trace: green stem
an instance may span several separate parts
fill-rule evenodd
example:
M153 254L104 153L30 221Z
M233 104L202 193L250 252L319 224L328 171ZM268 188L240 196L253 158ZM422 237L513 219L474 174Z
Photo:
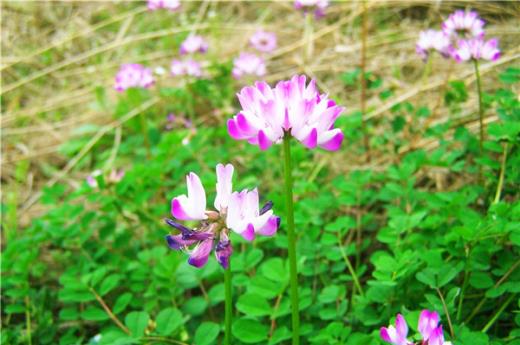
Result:
M309 62L313 54L314 47L313 34L313 13L309 12L305 14L305 26L304 30L305 42L305 63Z
M292 165L290 147L290 133L286 132L283 139L284 157L285 196L286 210L286 217L288 237L288 249L290 272L290 292L292 316L292 345L299 345L299 326L300 322L299 318L298 291L297 265L296 262L296 241L294 221L293 190Z
M484 327L482 330L483 333L486 333L488 330L494 323L499 317L502 313L513 300L516 295L517 294L512 294L500 308L497 312Z
M464 273L463 283L459 300L456 316L457 321L459 321L461 317L462 312L462 308L465 292L467 288L469 278L470 274L469 269L469 261L470 257L471 249L469 249L467 254L465 262Z
M439 288L436 288L436 290L441 300L443 307L445 313L447 318L449 328L451 337L453 339L455 338L453 326L452 324L450 315L444 298Z
M474 63L476 78L477 89L479 105L479 123L480 129L479 127L480 135L480 154L482 155L483 151L484 131L483 117L484 117L483 111L482 98L481 79L479 69L478 60L474 59Z
M362 2L363 10L362 17L361 40L361 60L360 64L361 74L361 90L360 97L361 119L361 127L363 134L363 140L366 156L366 160L368 164L371 159L370 146L368 133L367 133L365 120L366 114L366 91L367 87L366 78L366 52L367 30L368 32L367 23L367 14L366 1L364 0Z
M499 202L500 201L501 193L503 186L504 179L505 173L505 167L507 159L508 144L507 141L504 145L504 149L501 162L501 169L500 174L494 201L495 204Z
M351 263L343 247L343 246L339 232L338 233L338 243L341 254L353 279L355 286L359 292L363 297L364 293L364 292L359 282L359 280Z
M141 113L140 115L141 129L144 140L144 142L146 149L146 155L149 160L151 157L150 149L150 145L148 136L148 132L146 118L144 113Z
M431 56L430 55L427 59L423 72L421 78L421 82L420 86L421 88L425 86L425 83L431 72L432 60Z
M27 341L28 345L32 345L32 340L31 321L31 310L30 301L28 296L26 296L25 299L25 307L26 325L27 337Z
M229 263L228 268L224 270L225 290L225 338L224 345L231 345L231 335L232 313L232 284L231 279L232 281L231 264L231 258L229 258Z

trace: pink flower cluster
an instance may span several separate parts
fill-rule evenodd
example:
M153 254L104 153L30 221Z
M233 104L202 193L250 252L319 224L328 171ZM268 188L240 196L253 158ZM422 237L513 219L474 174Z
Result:
M198 53L206 53L208 49L208 44L202 36L196 35L189 35L181 44L179 52L182 55Z
M163 9L167 9L171 11L176 11L181 8L181 4L179 0L148 0L147 2L147 6L149 10L154 11L152 10Z
M121 92L127 89L136 87L137 88L148 88L154 84L154 79L151 70L139 64L123 64L120 69L116 75L114 88L119 92Z
M277 38L275 32L268 32L261 30L257 30L251 37L249 41L250 45L257 50L261 52L267 53L271 52L277 48Z
M259 197L257 189L249 190L245 189L240 192L233 192L232 183L234 168L231 164L218 164L216 168L217 179L216 190L216 197L214 203L215 211L206 209L206 194L199 177L193 172L187 175L187 195L181 195L172 199L171 208L171 213L177 220L200 221L199 227L195 229L190 229L170 219L166 220L167 224L180 231L179 235L169 235L165 238L170 248L176 250L186 250L190 247L194 248L188 251L190 256L188 263L196 267L201 267L206 264L210 253L214 248L216 257L222 267L227 268L232 250L229 234L230 230L240 235L248 241L252 241L256 235L271 236L275 234L280 224L280 218L274 215L272 210L273 202L268 202L260 210L259 205Z
M202 67L201 63L190 57L182 59L173 59L171 63L170 69L172 76L189 76L199 78L203 75ZM196 35L190 35L181 43L179 51L180 55L186 55L203 54L207 52L209 46L206 40L202 36Z
M420 33L416 48L418 55L426 61L431 51L436 51L445 57L451 57L458 62L471 60L472 59L476 60L483 59L493 61L497 60L500 56L500 52L497 39L485 40L484 22L475 11L469 11L457 10L448 17L442 24L442 31L438 31L430 29Z
M261 57L252 53L242 52L238 57L234 59L234 64L232 74L235 79L240 79L246 75L261 77L266 74L266 68L264 59Z
M119 182L124 178L125 172L122 168L117 170L113 169L107 177L106 182L110 184L115 184ZM90 175L85 178L86 182L90 187L95 189L99 187L97 177L102 175L104 173L100 170L94 170Z
M173 76L180 76L184 75L196 77L202 77L202 68L200 62L192 59L188 59L182 60L175 59L171 61L170 71Z
M294 5L295 9L301 10L306 14L309 12L314 12L314 14L316 18L320 18L324 16L325 15L325 11L329 4L329 0L295 0Z
M274 89L264 82L256 82L254 86L245 86L237 96L243 109L227 122L229 135L236 140L246 140L250 143L258 146L263 150L267 149L274 143L279 142L287 134L293 136L308 148L312 149L318 146L324 149L332 151L338 150L343 140L343 132L334 126L335 121L344 109L339 106L325 94L320 94L317 89L315 80L311 80L307 86L305 75L295 75L292 79L278 82Z
M434 311L423 310L420 315L418 325L418 329L422 339L421 345L451 345L452 343L444 340L444 336L442 327L439 323L440 319L438 313ZM380 330L380 335L383 340L394 345L411 345L415 344L408 339L408 326L404 318L401 314L397 314L395 325L391 325L387 327L382 327Z

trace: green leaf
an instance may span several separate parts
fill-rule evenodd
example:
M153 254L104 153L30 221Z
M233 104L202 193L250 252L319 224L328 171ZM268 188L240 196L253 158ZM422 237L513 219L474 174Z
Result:
M218 324L211 322L203 322L197 329L195 333L194 341L195 345L209 345L213 343L217 338L220 332L220 327Z
M125 310L128 305L133 297L131 293L125 293L118 297L118 298L115 303L113 308L113 312L117 314Z
M100 295L103 296L105 295L116 287L122 277L118 274L114 274L110 275L106 278L105 279L101 285L99 292Z
M89 307L86 309L81 313L82 319L89 321L102 321L107 320L109 319L109 315L102 309L97 307Z
M266 261L260 266L260 270L263 275L267 278L277 282L288 282L288 277L287 272L285 268L283 260L280 258L271 258Z
M161 335L167 336L170 335L182 325L184 321L182 314L178 309L174 308L166 308L160 312L157 316L156 321L157 326L156 331Z
M249 316L261 316L270 315L271 311L271 308L267 301L263 297L253 294L245 294L240 296L236 304L236 308L243 313Z
M187 314L194 315L194 316L203 314L206 309L208 305L208 302L202 297L192 297L184 304L182 310Z
M264 325L253 319L242 318L237 320L233 323L232 330L233 335L239 340L243 342L248 344L262 342L267 340L269 330L268 326Z
M126 315L125 320L125 324L128 328L133 336L142 336L148 325L149 318L149 314L143 311L139 312L137 310Z

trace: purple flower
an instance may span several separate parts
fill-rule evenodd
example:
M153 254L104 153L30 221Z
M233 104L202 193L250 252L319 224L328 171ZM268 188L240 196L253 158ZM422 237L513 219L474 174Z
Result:
M167 9L171 11L176 11L180 8L181 4L179 0L147 0L147 5L148 9L154 11L152 10L163 9L161 8Z
M295 0L294 5L295 9L300 10L302 10L304 13L313 12L316 18L320 18L324 16L325 14L325 10L328 6L330 1L326 0Z
M144 88L148 88L154 84L154 79L151 70L139 64L123 64L117 74L115 78L115 83L114 87L119 93L125 90L133 87Z
M458 10L453 13L443 22L442 27L443 32L450 37L471 38L483 38L485 33L484 28L485 22L479 16L477 12L473 11L468 12L463 10Z
M401 314L397 314L395 324L395 328L392 324L388 327L382 327L380 330L380 335L383 340L389 343L396 345L409 345L414 344L407 340L408 331L408 327L404 318Z
M253 240L256 234L267 236L271 236L275 234L279 226L280 218L273 214L271 201L260 210L257 190L236 192L232 192L232 178L234 169L231 164L226 165L218 164L216 168L217 180L214 204L216 211L206 210L206 196L204 188L199 178L194 172L187 175L187 195L181 195L172 199L171 210L172 216L178 220L185 220L200 221L200 226L196 229L190 229L172 220L165 220L168 224L181 232L177 235L169 235L165 238L170 248L176 250L183 250L193 245L194 247L190 252L189 264L198 267L205 265L216 240L215 253L218 262L227 269L232 249L229 234L230 229L249 241Z
M176 59L172 60L170 70L172 75L177 76L188 75L186 76L201 77L202 75L202 68L199 62L192 59L180 60Z
M416 45L416 51L420 57L424 60L426 60L432 50L438 51L442 55L447 58L449 55L451 43L449 36L443 32L429 29L425 31L420 32L418 41Z
M319 93L313 80L307 85L305 76L296 75L289 80L278 82L274 89L264 82L256 82L254 86L245 86L237 96L243 109L227 122L228 130L231 137L237 140L246 140L250 143L259 146L263 151L273 144L281 141L285 133L289 133L308 148L312 149L318 146L330 151L338 150L343 140L342 130L334 127L335 121L344 109L325 95Z
M95 170L89 175L85 179L87 183L90 187L95 189L98 188L98 183L96 177L101 175L103 171L99 170Z
M432 330L428 341L428 345L452 345L452 343L448 341L444 341L444 336L443 332L442 325L439 325L439 326Z
M202 36L196 35L189 35L181 44L180 49L180 53L181 55L197 53L204 53L206 52L208 48L208 44L204 39Z
M491 61L495 61L499 58L501 53L498 47L498 40L494 38L487 41L481 38L473 38L475 39L463 40L459 41L456 48L453 48L452 55L457 62L467 61L472 59L477 60L482 59Z
M266 68L265 63L263 58L254 54L250 53L243 52L238 57L234 59L234 66L232 72L232 74L235 79L239 79L246 75L258 76L259 77L266 75Z
M423 310L420 315L418 323L418 329L422 336L424 341L430 339L432 332L436 329L438 324L440 320L438 313L435 311Z
M251 46L259 51L264 52L270 52L277 48L277 38L275 32L268 32L261 30L255 32L249 41Z
M108 182L111 183L115 183L113 184L120 182L123 178L125 174L125 173L124 169L116 169L118 170L112 169L108 177Z

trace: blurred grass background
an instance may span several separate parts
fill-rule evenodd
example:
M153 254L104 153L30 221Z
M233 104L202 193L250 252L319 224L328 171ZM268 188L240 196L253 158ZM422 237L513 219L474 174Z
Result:
M482 65L484 91L489 92L495 88L498 72L512 65L518 66L520 55L520 3L487 1L365 1L332 2L324 19L316 22L313 35L314 51L311 59L304 58L303 17L288 1L235 1L231 2L203 1L184 2L181 12L172 13L167 10L148 12L145 2L73 1L1 1L2 34L1 75L2 137L2 204L12 206L8 216L23 226L43 211L37 202L41 188L61 181L76 187L89 171L82 168L82 159L100 138L121 128L122 123L113 121L111 106L117 101L117 94L112 88L114 76L121 63L138 62L152 68L161 67L168 69L171 59L178 55L175 48L189 32L196 32L208 38L210 45L207 61L229 61L245 48L250 35L259 27L278 33L278 49L267 57L268 74L265 79L274 82L297 73L304 73L317 79L320 89L329 93L347 108L347 116L360 108L360 85L347 85L342 78L343 72L351 72L360 66L360 23L362 11L367 10L367 44L366 71L372 72L374 83L381 78L394 95L384 100L377 86L368 90L366 117L372 138L383 133L392 106L403 101L418 101L434 110L434 116L422 122L412 124L419 135L413 142L414 148L434 149L437 142L420 136L428 127L446 121L447 112L440 101L448 79L461 79L472 91L475 86L472 64L457 64L435 56L431 74L423 78L424 64L415 53L415 43L421 30L440 27L441 20L456 8L473 8L487 20L487 37L499 37L503 57L496 62L487 62ZM466 108L461 110L459 122L464 122L471 131L478 131L477 102L475 92L470 92ZM219 126L236 111L235 104L218 111L198 114L197 123ZM338 170L354 169L368 164L356 150L342 150L346 164L328 161ZM376 152L369 167L376 170L396 159L381 150ZM175 85L180 82L166 74L158 81L163 85ZM71 149L68 145L72 139L83 138L82 145ZM497 121L497 115L488 111L486 123ZM328 157L317 153L316 160L324 165ZM246 81L234 84L237 91ZM162 119L166 114L157 114L157 119Z

